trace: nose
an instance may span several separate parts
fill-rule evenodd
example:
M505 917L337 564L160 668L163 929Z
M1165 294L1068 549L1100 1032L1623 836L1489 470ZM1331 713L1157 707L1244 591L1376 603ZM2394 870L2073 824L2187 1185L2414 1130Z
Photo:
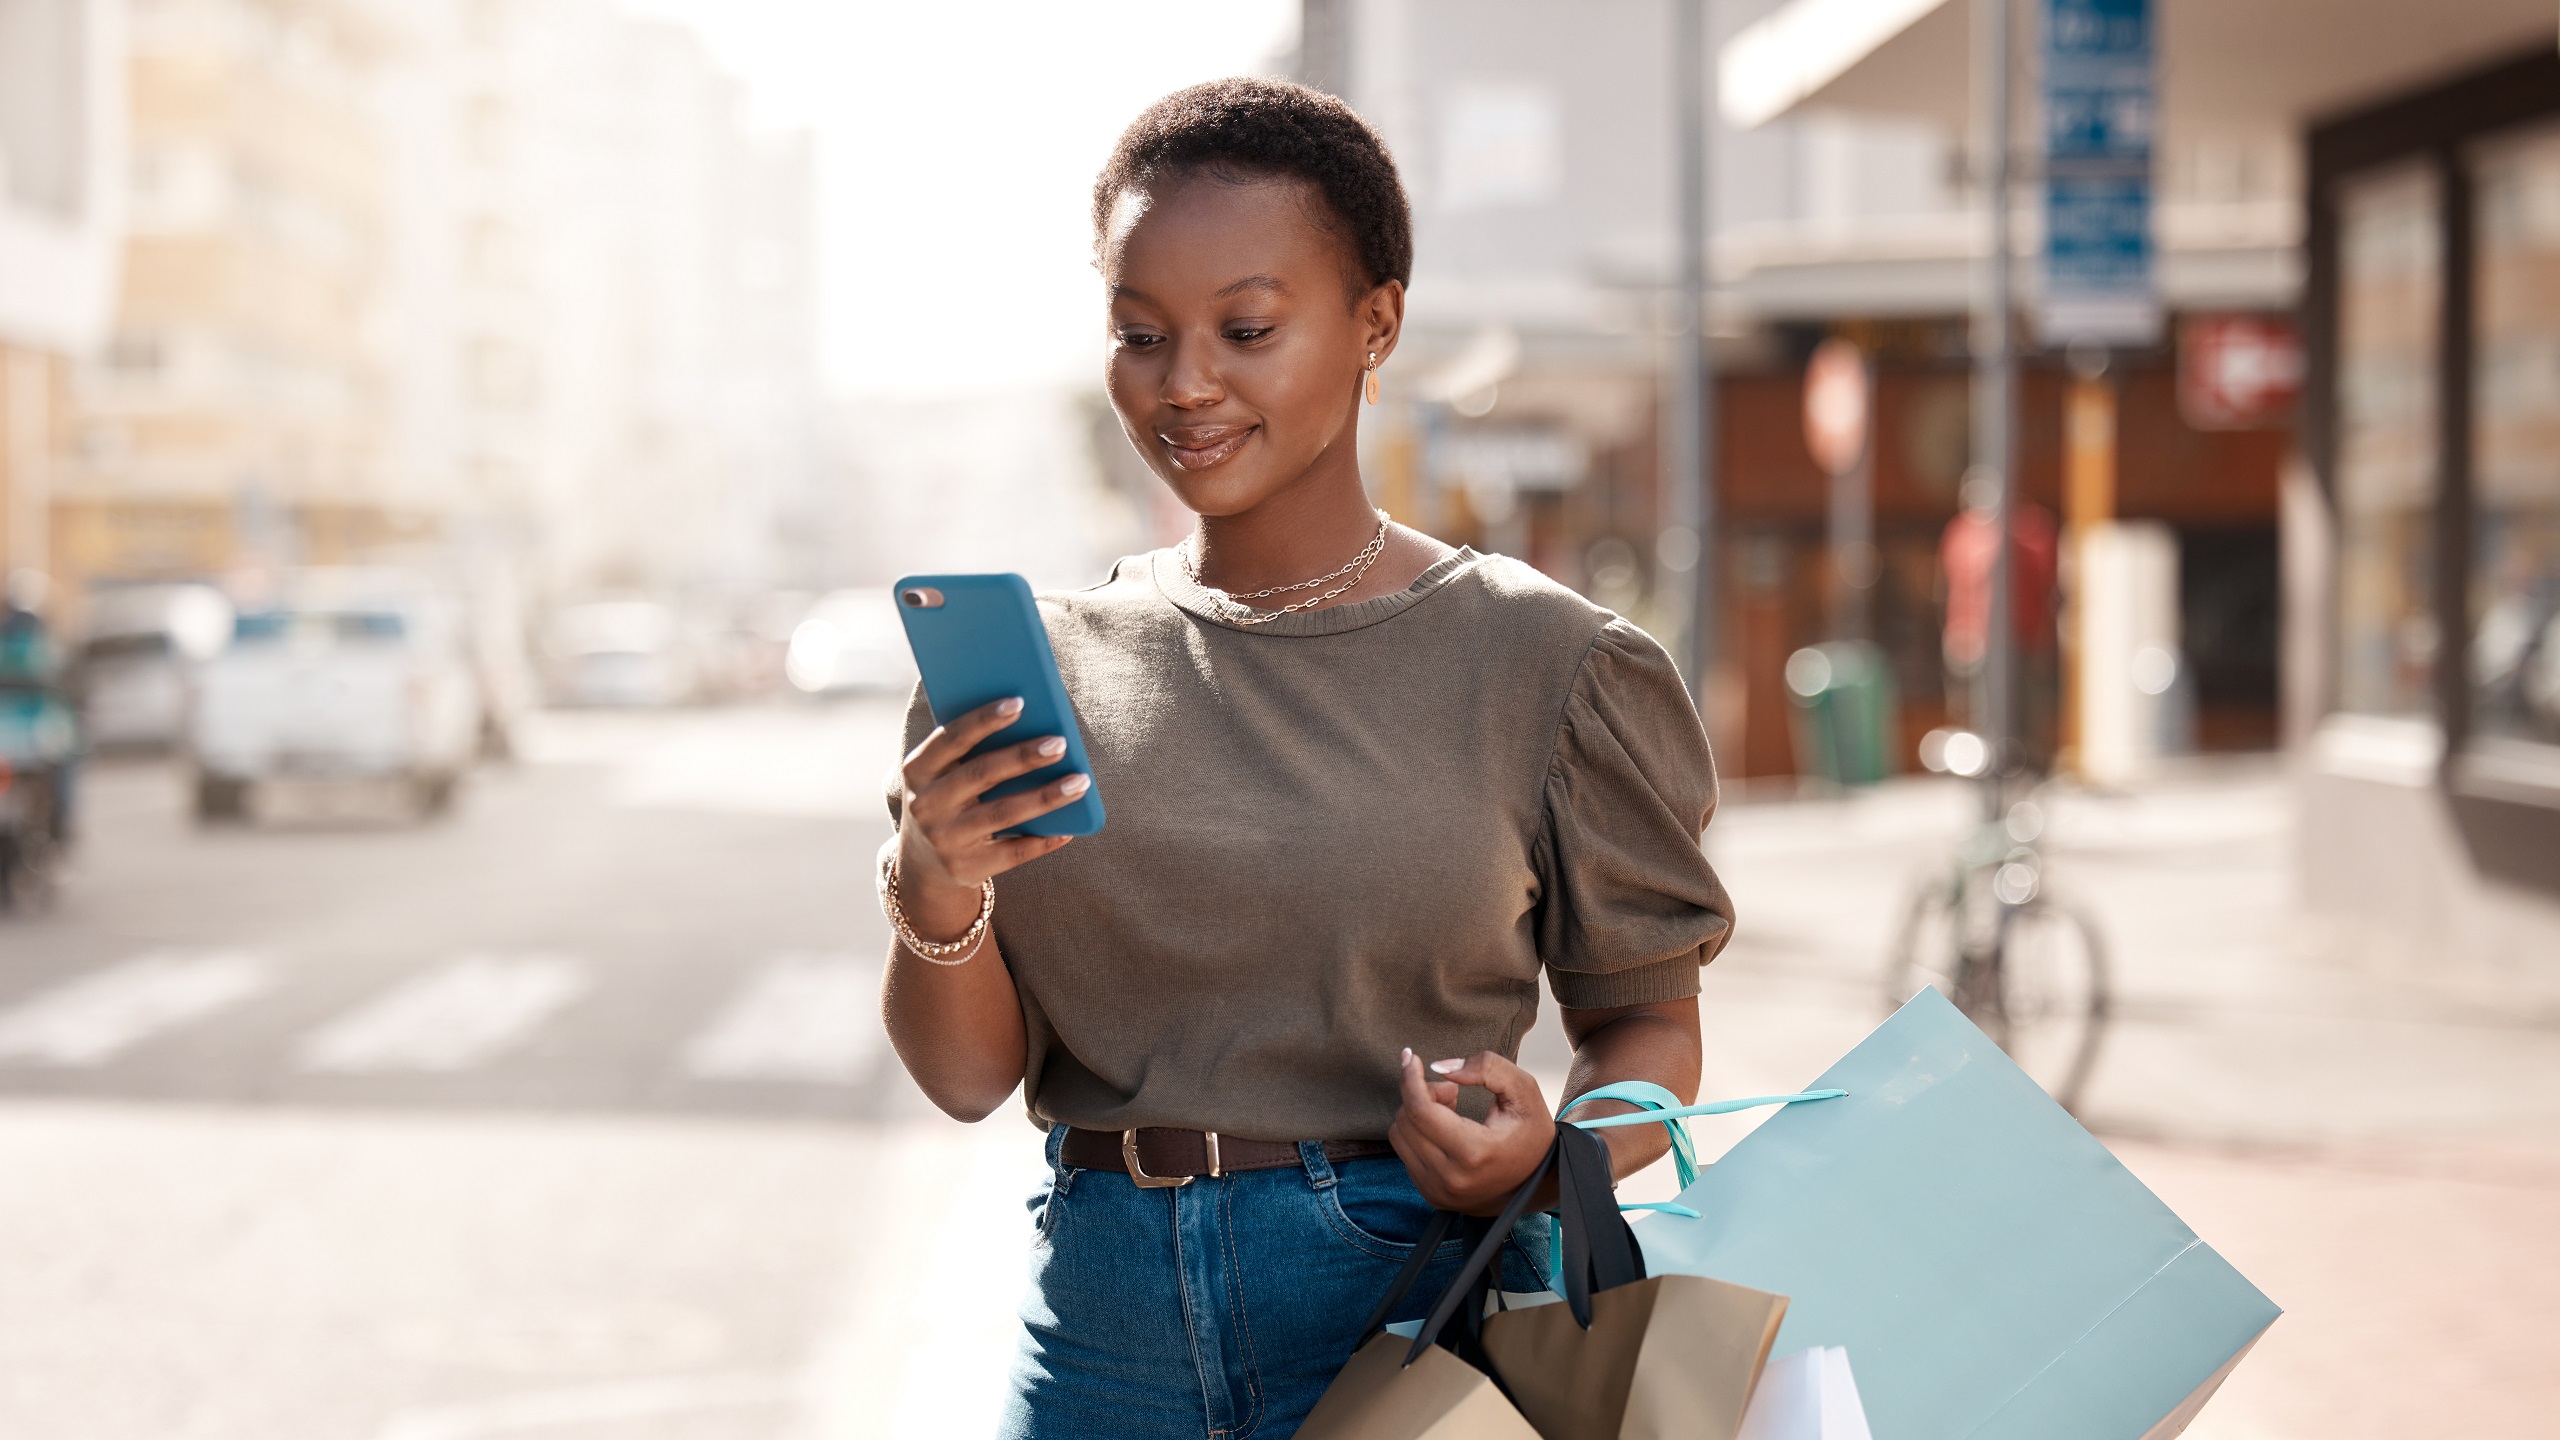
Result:
M1221 402L1225 397L1224 385L1215 365L1215 345L1177 338L1169 342L1174 351L1166 371L1161 393L1164 402L1180 409L1203 409Z

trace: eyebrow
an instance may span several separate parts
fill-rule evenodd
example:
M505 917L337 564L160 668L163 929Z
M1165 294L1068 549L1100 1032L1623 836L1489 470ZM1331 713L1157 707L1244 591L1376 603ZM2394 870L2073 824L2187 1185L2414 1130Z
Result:
M1284 296L1291 293L1285 283L1272 276L1256 274L1233 282L1221 288L1213 298L1227 298L1246 291L1260 291ZM1115 284L1109 289L1112 300L1129 299L1152 304L1152 298L1143 292L1124 284Z

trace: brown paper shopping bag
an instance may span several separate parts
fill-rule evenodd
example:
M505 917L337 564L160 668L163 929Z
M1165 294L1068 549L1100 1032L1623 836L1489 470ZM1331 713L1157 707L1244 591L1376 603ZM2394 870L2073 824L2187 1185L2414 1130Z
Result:
M1666 1276L1643 1279L1593 1294L1587 1331L1564 1303L1545 1304L1494 1315L1485 1324L1484 1346L1521 1412L1546 1440L1733 1440L1785 1311L1786 1298L1702 1277Z
M1561 1123L1553 1159L1559 1178L1559 1226L1563 1243L1563 1300L1490 1316L1483 1324L1483 1349L1521 1413L1545 1440L1733 1440L1788 1305L1785 1297L1698 1276L1645 1277L1641 1251L1611 1192L1608 1153L1598 1136Z
M1364 1345L1333 1381L1297 1434L1304 1440L1536 1440L1537 1434L1485 1373L1438 1345L1425 1346L1419 1356L1406 1363L1413 1342L1400 1335L1381 1333Z

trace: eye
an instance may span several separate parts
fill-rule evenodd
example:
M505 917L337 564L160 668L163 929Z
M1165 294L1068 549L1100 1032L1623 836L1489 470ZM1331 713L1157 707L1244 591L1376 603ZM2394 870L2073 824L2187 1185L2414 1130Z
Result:
M1276 327L1269 325L1252 326L1231 328L1224 333L1231 343L1242 344L1250 344L1258 341L1269 335Z
M1164 337L1146 332L1124 331L1117 336L1118 343L1125 348L1140 350L1152 348L1161 343Z

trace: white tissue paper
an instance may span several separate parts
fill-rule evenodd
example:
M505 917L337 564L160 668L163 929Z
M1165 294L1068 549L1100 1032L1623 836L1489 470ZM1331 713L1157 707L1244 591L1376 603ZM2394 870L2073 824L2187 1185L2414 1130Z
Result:
M1814 1347L1767 1363L1745 1413L1737 1440L1873 1440L1844 1347Z

